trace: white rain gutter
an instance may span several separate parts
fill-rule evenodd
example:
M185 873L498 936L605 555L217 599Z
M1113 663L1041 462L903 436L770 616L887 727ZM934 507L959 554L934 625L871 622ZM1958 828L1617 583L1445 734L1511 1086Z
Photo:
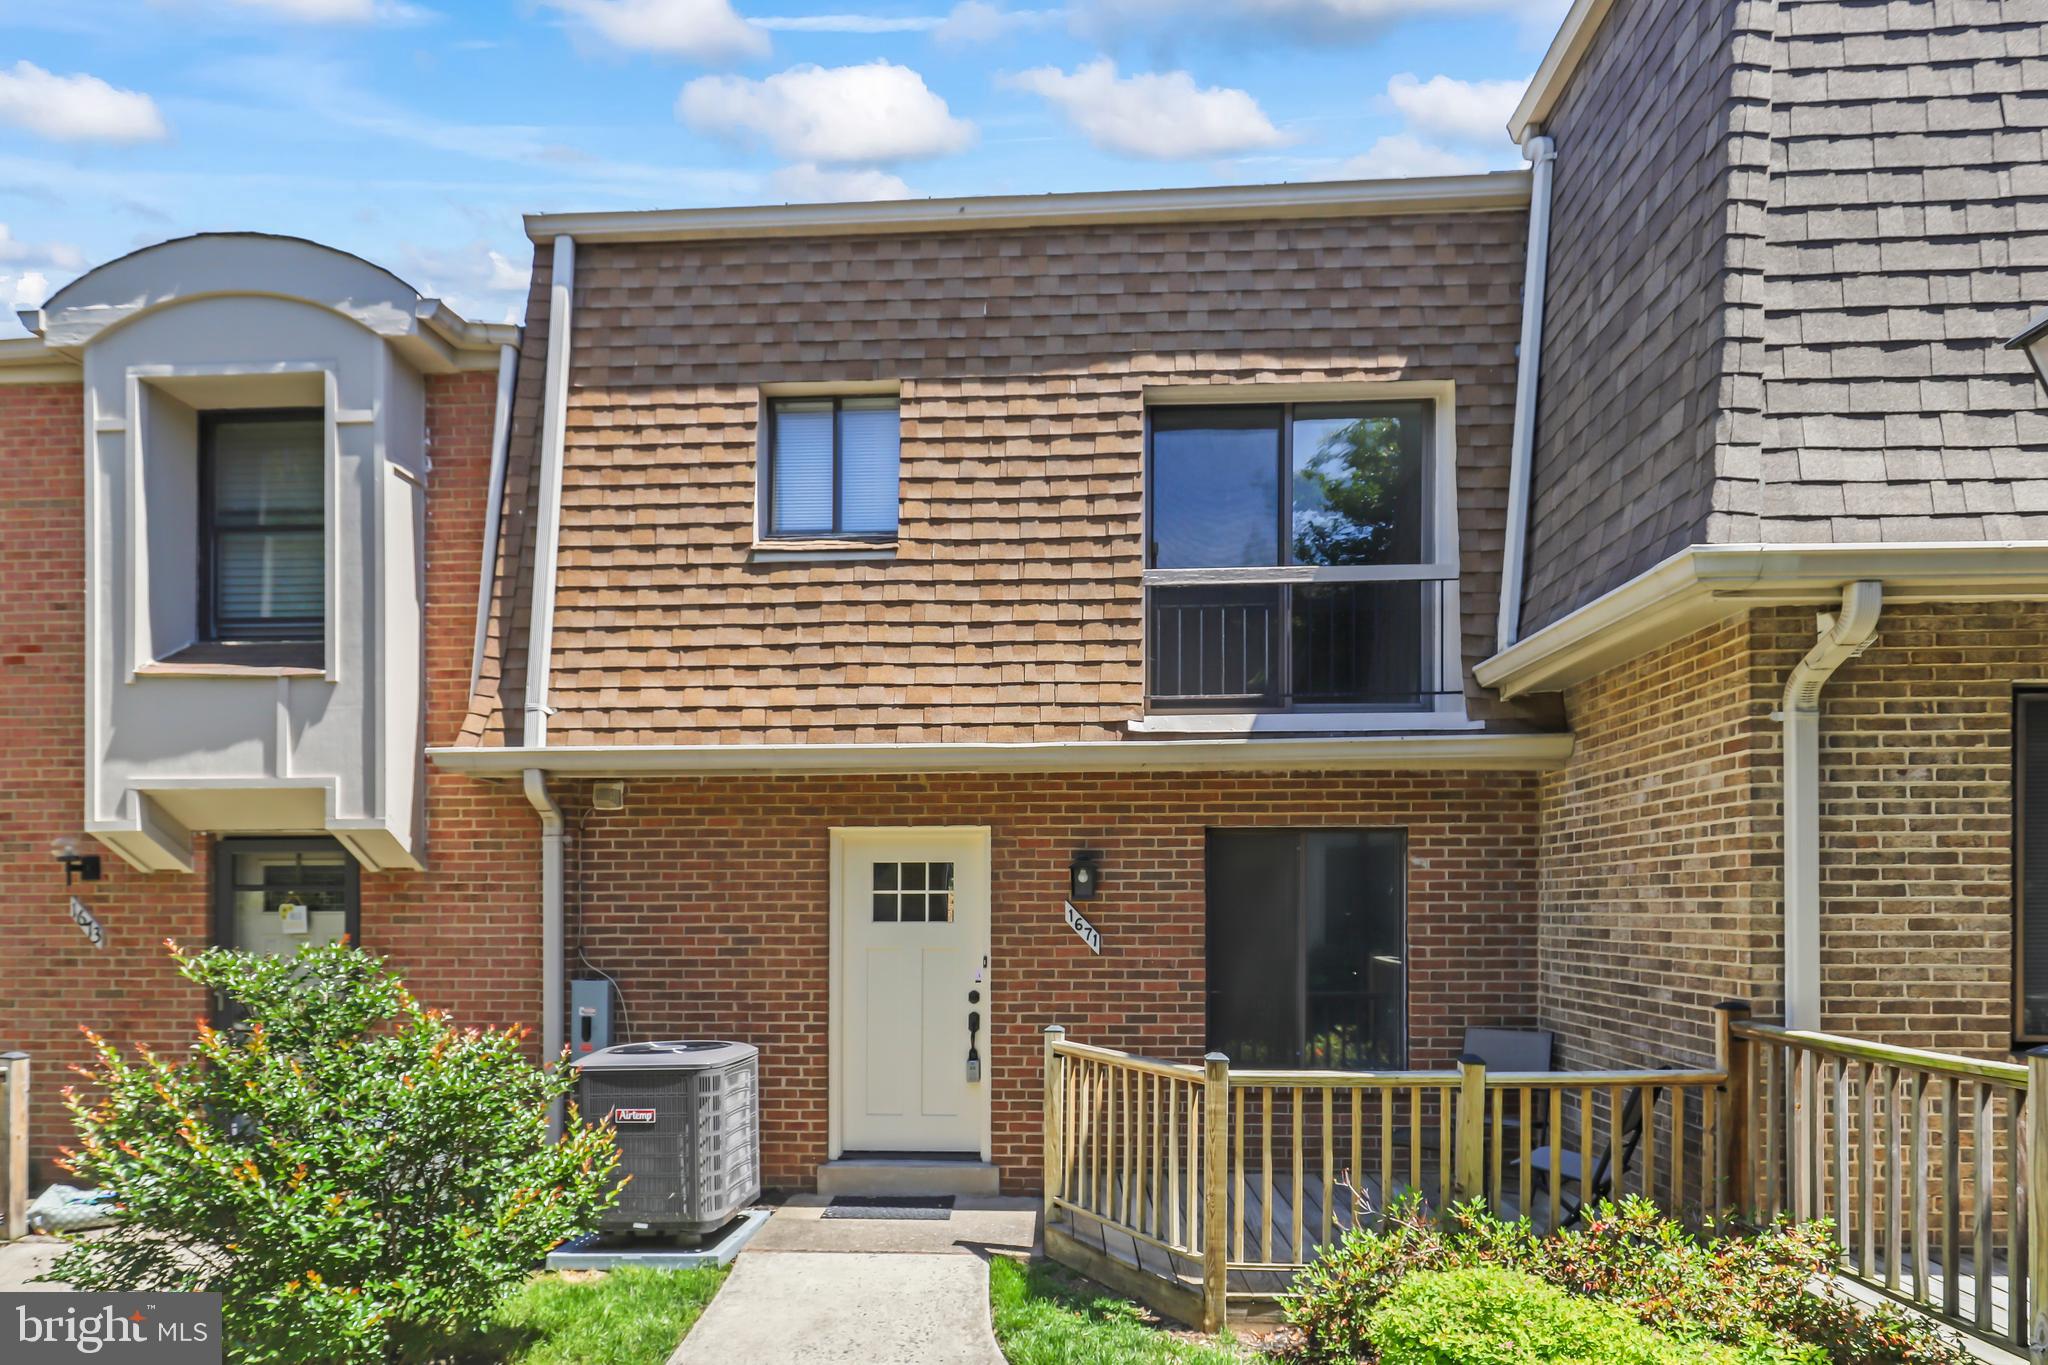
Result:
M564 849L565 823L561 809L549 792L544 771L531 767L523 772L524 791L540 820L542 861L542 1011L541 1032L543 1065L553 1066L560 1062L565 1044L565 1016L563 1000L564 953ZM562 1111L559 1103L551 1109L549 1122L550 1140L561 1137Z
M570 235L557 235L553 244L539 477L541 494L527 665L524 738L529 745L546 744L551 662L551 645L559 544L567 402L570 385L570 357L575 241Z
M491 454L485 515L469 693L473 697L479 684L492 588L495 578L503 493L508 455L510 418L519 349L513 344L501 345L494 415Z
M1779 718L1783 725L1785 1027L1815 1031L1821 1027L1820 914L1820 771L1819 738L1822 690L1840 666L1861 654L1874 639L1883 605L1882 583L1875 580L1858 580L1843 586L1840 615L1824 613L1819 618L1820 638L1789 674Z
M1522 318L1512 435L1508 507L1497 628L1498 649L1504 651L1517 642L1525 572L1526 550L1547 275L1555 147L1551 137L1537 135L1523 142L1523 153L1532 164L1533 175L1528 226Z

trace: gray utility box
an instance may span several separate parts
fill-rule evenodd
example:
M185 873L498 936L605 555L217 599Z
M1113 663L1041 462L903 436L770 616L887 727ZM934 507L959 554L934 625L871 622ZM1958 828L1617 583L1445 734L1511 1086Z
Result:
M600 1224L603 1231L700 1235L716 1231L759 1198L761 1193L757 1048L737 1042L673 1041L617 1045L576 1059L582 1113L591 1122L612 1118L621 1157L619 1175L632 1177Z

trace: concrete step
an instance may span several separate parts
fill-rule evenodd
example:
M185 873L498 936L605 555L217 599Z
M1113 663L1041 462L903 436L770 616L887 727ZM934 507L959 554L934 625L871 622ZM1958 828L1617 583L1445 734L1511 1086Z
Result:
M937 1159L920 1156L863 1155L828 1161L817 1168L817 1192L822 1195L918 1195L995 1196L1000 1190L999 1170L994 1164L977 1160Z

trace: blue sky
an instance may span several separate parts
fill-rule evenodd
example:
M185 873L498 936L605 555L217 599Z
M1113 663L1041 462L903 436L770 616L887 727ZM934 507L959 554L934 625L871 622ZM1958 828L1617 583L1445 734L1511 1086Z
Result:
M96 0L0 0L0 334L12 334L13 308L32 305L86 266L157 240L201 230L248 229L304 235L365 255L481 320L517 318L529 256L521 212L1126 188L1462 172L1520 165L1502 124L1566 7L1566 0L1069 0L823 0Z

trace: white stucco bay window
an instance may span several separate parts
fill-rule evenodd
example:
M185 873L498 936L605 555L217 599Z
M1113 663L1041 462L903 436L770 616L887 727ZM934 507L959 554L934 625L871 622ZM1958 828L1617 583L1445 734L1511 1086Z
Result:
M77 358L84 373L87 534L86 829L141 870L191 869L194 834L332 834L370 869L422 866L421 769L427 374L496 366L511 329L471 327L378 266L300 239L223 233L182 239L139 251L87 273L23 319L54 351Z

